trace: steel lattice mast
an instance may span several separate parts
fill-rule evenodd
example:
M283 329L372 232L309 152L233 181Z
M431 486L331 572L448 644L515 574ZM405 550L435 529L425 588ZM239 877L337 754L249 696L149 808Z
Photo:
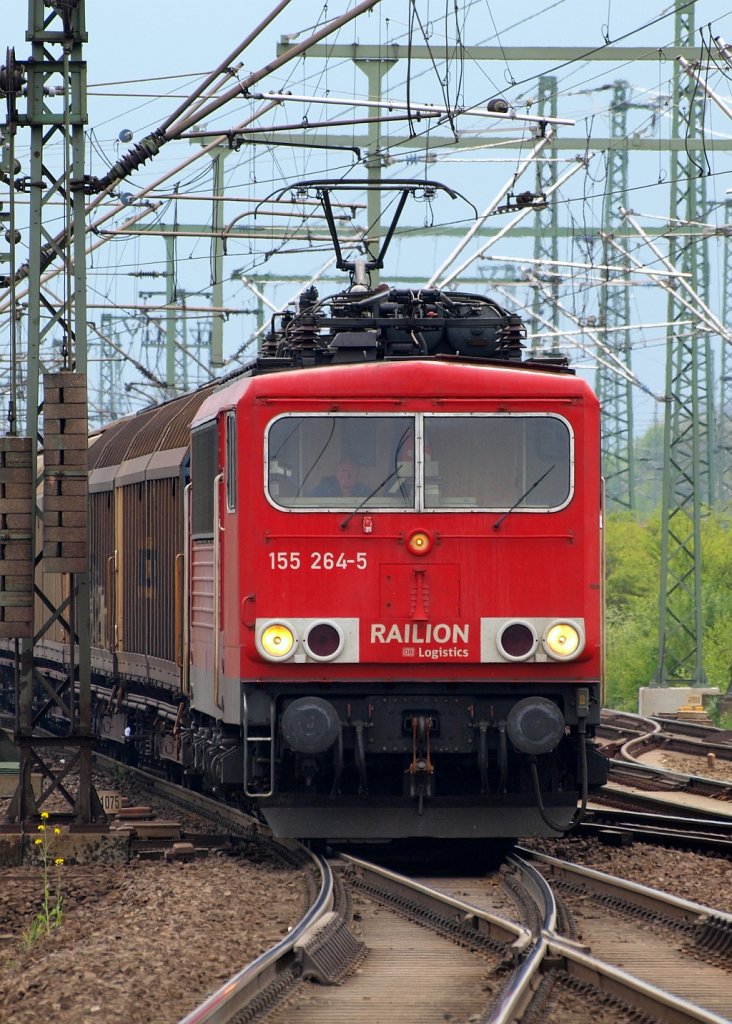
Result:
M602 409L602 462L608 512L614 509L634 509L636 504L633 447L633 385L601 364L597 368L596 388ZM628 151L619 145L607 151L605 197L603 212L603 232L607 237L614 233L620 221L619 210L625 205L628 191ZM631 321L631 297L627 287L616 287L611 284L611 272L606 270L604 274L608 282L600 290L600 313L606 328L625 328ZM624 81L615 81L610 102L610 136L619 140L627 138L631 85ZM608 329L607 344L630 370L632 350L630 332L623 330L611 334ZM611 250L608 243L603 241L603 264L616 263L624 279L630 275L630 260ZM627 240L619 234L615 239L621 250L627 251Z
M732 350L728 344L722 344L720 364L719 404L717 416L715 463L716 495L718 503L727 507L732 500ZM722 321L728 329L732 329L732 227L727 225L724 243L722 293ZM732 201L728 201L725 206L728 222L732 212Z
M711 452L712 399L710 343L708 333L701 335L696 325L680 326L668 329L666 388L668 400L665 419L660 608L659 625L659 658L655 681L660 686L682 681L702 686L705 681L702 638L703 632L701 588L701 520L703 503L712 501ZM706 208L706 184L699 165L685 150L671 153L670 216L672 225L680 216L693 223ZM690 227L676 230L669 236L669 262L680 272L689 274L690 283L696 294L707 295L708 266L705 252L706 244ZM675 66L672 138L697 137L703 123L703 109L696 85ZM694 36L693 6L676 4L676 41L682 45L693 45ZM688 312L670 291L667 318L670 322L684 319Z
M546 259L554 261L549 267L554 266L559 257L558 240L559 234L558 230L559 224L558 207L556 202L550 202L548 209L535 214L534 258L540 261ZM538 115L557 118L557 79L552 76L541 76L538 81L536 108ZM550 143L546 159L536 159L536 191L539 195L548 193L557 180L556 148ZM559 328L559 311L555 301L548 301L545 292L534 286L532 300L532 313L535 324L550 322L554 331ZM559 295L559 277L553 273L548 282L551 297L556 300ZM537 348L536 341L532 347ZM555 339L552 347L556 347Z
M606 488L607 509L633 509L635 505L632 384L600 363L596 373L596 390L602 407L602 462ZM628 187L628 152L620 144L615 148L608 149L606 157L606 178L603 226L605 236L613 234L620 221L619 210L624 206ZM600 315L607 328L622 327L630 322L630 297L628 287L611 285L611 271L603 271L608 283L602 286L600 296ZM629 108L630 84L621 80L613 82L613 94L609 109L611 137L619 142L627 137L627 112ZM629 331L607 332L606 342L631 370L631 340ZM603 245L603 264L616 263L624 278L630 275L630 264L627 257L620 256L604 240ZM615 238L621 249L628 251L626 239L621 235Z
M69 803L74 824L84 826L105 818L91 779L92 758L89 589L87 527L87 342L84 208L86 180L85 176L86 70L81 48L86 39L84 1L48 7L43 0L29 0L30 61L16 63L12 53L12 74L6 73L7 131L30 130L31 171L24 181L30 195L29 263L11 278L10 289L28 282L27 436L16 436L16 424L11 416L9 434L0 439L0 514L4 528L0 550L0 636L13 642L15 653L15 736L20 762L19 784L5 817L21 827L54 791ZM44 673L38 645L60 636L68 656L63 679ZM38 726L56 714L69 726L64 737L37 734ZM44 272L53 261L60 262L64 271L52 290L44 283ZM37 802L31 783L31 769L40 769L44 777L44 790ZM71 752L60 767L50 755L59 747ZM58 235L58 204L63 203L64 229ZM34 600L42 622L34 633ZM59 149L62 154L60 173L52 171ZM35 504L42 479L43 512ZM70 782L69 771L78 771L78 782ZM43 467L41 478L35 474L40 456ZM18 405L12 395L11 410Z

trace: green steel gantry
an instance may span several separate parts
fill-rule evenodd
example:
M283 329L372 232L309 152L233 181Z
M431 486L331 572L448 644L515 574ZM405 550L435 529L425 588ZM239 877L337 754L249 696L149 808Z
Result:
M711 339L708 330L702 334L695 324L669 327L667 336L662 531L658 666L654 682L661 686L684 682L701 687L706 682L703 658L703 617L701 585L701 521L704 505L713 502L712 450L713 446L713 404ZM688 277L692 290L705 301L708 295L709 271L706 240L692 231L691 222L702 220L707 211L705 178L693 150L671 154L670 197L670 218L689 221L688 233L676 231L669 239L669 264ZM675 62L671 135L678 139L699 140L703 123L703 102L694 83ZM691 45L694 37L694 6L677 3L674 38L682 45ZM669 290L668 323L688 318L688 309L680 300L680 289Z
M719 396L716 424L715 462L716 494L718 503L723 507L729 508L732 498L732 351L727 343L721 346ZM732 329L732 225L729 221L732 217L732 199L725 204L727 225L725 230L723 252L722 301L722 320L727 329Z
M607 511L635 508L633 437L633 399L630 381L613 372L603 363L598 363L595 383L602 410L602 464L605 481ZM603 227L605 236L613 234L621 222L620 209L625 206L628 187L628 152L619 143L627 137L627 113L630 106L630 84L619 79L613 83L613 92L609 107L611 137L617 140L620 145L607 151L605 198L603 208ZM628 288L610 283L611 271L605 270L603 274L606 280L600 291L600 317L606 328L622 328L630 322L630 297ZM606 332L606 344L616 353L627 368L631 369L632 338L627 330ZM629 277L630 264L627 254L627 240L621 233L616 240L624 254L619 256L611 250L607 240L602 241L603 263L606 267L615 262L623 272L623 277Z
M551 202L546 210L536 213L534 219L534 258L538 261L551 260L554 267L559 257L559 216L557 203ZM533 287L532 313L536 322L549 323L555 332L559 326L559 308L556 301L559 297L559 276L553 271L547 283L546 291L536 286ZM546 194L557 182L556 152L552 140L536 161L536 194ZM541 76L538 81L536 111L539 116L557 118L557 79L553 76ZM535 339L531 349L539 349ZM556 335L551 346L556 348ZM541 271L537 266L536 273L541 275Z
M30 168L26 179L10 178L11 206L13 188L26 187L30 196L29 261L24 267L14 267L10 290L27 283L27 420L22 437L12 412L18 404L11 392L9 432L0 439L0 578L0 633L15 655L15 741L19 751L19 782L6 814L5 828L21 829L52 793L60 794L71 808L67 815L72 827L102 826L106 820L92 781L89 585L87 531L86 277L84 252L86 68L81 51L86 38L84 1L49 6L42 0L29 0L28 38L32 59L16 62L14 51L8 51L3 87L6 112L3 134L13 137L18 130L30 131ZM60 628L69 658L62 679L43 670L38 647ZM39 733L37 726L57 713L68 727L68 736ZM60 285L55 292L44 282L44 270L55 260L63 266ZM59 372L49 373L45 361L55 334L60 358ZM32 788L32 769L43 773L43 789L38 800ZM58 201L63 203L63 230L52 235L51 225L58 225ZM70 752L61 765L52 755L61 748ZM34 603L40 611L41 625L34 630ZM35 504L42 481L43 511ZM53 171L59 149L62 155L60 172ZM25 576L18 567L28 564Z

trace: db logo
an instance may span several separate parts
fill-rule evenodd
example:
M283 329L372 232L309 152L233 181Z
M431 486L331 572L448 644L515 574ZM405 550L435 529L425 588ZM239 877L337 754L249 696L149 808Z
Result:
M412 647L404 647L402 653L404 658L410 658L414 657L415 653L415 649Z

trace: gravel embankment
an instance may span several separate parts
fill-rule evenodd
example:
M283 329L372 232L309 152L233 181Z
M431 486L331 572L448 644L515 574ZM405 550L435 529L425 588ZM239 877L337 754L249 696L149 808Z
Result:
M726 855L705 854L638 843L628 847L614 847L594 839L575 838L559 840L529 840L523 845L551 855L624 878L727 913L732 913L732 859Z
M303 914L303 879L288 869L214 856L194 862L133 862L125 866L63 866L59 877L64 909L62 924L28 948L20 938L41 905L43 886L39 868L0 869L0 934L15 936L0 945L0 1018L4 1024L37 1024L42 1021L73 1024L173 1024L236 971L279 940Z
M30 866L0 868L0 1023L12 1024L175 1024L230 976L281 939L302 916L307 906L307 888L303 874L269 859L256 848L245 848L241 854L215 853L193 861L133 860L127 864L62 865L49 868L52 906L57 876L62 900L62 923L29 946L22 937L42 906L44 890L43 868ZM163 818L182 818L169 810L159 812ZM8 802L0 800L0 816Z

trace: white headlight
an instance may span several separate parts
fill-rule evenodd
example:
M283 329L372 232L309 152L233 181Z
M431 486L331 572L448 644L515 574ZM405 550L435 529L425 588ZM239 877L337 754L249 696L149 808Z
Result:
M570 660L580 654L584 646L584 636L578 624L568 620L557 620L550 624L545 631L542 640L545 651L552 658L558 660Z
M258 631L257 644L261 654L270 661L283 661L290 657L294 651L297 640L294 630L287 622L271 621L262 625Z

